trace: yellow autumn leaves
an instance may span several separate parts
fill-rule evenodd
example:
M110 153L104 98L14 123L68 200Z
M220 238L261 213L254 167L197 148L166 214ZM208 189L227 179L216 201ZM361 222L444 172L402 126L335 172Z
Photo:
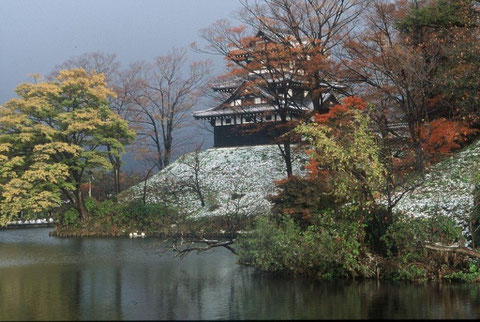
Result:
M351 109L338 114L334 120L300 125L296 128L297 132L302 134L311 144L310 158L322 168L317 170L328 172L333 184L333 192L338 199L351 202L357 202L370 204L375 202L375 197L383 192L386 178L386 170L380 159L380 147L369 125L370 119L362 110Z
M51 209L61 204L63 195L66 199L73 201L75 207L81 207L84 200L76 198L79 187L83 179L83 173L89 169L99 168L108 169L110 165L106 146L111 147L114 152L124 151L122 142L127 142L136 136L126 122L109 108L107 98L116 94L107 86L103 74L89 73L83 69L61 70L54 81L44 82L37 77L36 82L19 85L16 90L18 97L7 102L0 109L0 226L20 215L26 215Z

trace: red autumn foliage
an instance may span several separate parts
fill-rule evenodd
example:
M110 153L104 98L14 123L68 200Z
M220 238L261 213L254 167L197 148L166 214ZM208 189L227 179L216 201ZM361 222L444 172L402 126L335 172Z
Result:
M311 150L307 150L306 152L310 157L309 162L306 166L307 171L308 169L309 177L312 177L310 178L317 177L319 174L319 164L317 160L314 159L316 158L311 157L312 152Z
M322 180L292 176L287 179L276 182L279 191L277 195L271 197L270 200L273 204L272 211L274 215L288 215L303 227L311 225L312 215L316 214L323 209L334 208L338 206L334 197L329 193L331 189L329 181L326 177Z
M423 149L432 160L433 161L438 161L439 157L449 155L456 149L460 148L465 141L473 134L478 132L478 129L471 128L466 122L448 120L444 118L440 118L431 122L427 125L423 125L420 130L420 134L422 141Z
M351 96L343 99L342 104L338 104L331 108L328 113L320 114L315 114L315 121L319 123L326 123L331 120L336 118L340 115L350 110L356 109L361 110L365 110L368 104L362 99L356 96Z

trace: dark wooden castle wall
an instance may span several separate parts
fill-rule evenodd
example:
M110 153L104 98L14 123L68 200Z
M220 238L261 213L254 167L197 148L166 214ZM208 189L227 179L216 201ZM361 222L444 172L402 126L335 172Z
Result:
M245 126L235 125L230 126L218 126L214 127L214 147L223 147L246 146L259 145L272 144L273 139L280 133L273 134L266 129L262 129L255 131Z

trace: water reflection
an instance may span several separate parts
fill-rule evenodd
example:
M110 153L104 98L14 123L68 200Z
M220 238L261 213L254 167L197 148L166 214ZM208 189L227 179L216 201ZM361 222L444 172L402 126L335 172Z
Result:
M403 284L367 282L359 283L317 283L300 279L294 280L259 273L235 264L235 258L226 251L220 250L200 255L191 255L181 261L168 255L161 256L154 250L159 242L151 239L140 240L120 239L60 239L48 237L48 229L0 231L0 320L73 320L206 319L284 319L409 318L480 318L480 287L476 285L431 284L419 286Z

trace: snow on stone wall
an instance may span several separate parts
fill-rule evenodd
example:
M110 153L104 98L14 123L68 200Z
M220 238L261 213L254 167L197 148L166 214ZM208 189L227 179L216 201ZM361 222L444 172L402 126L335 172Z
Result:
M396 206L396 210L405 212L417 216L429 216L437 214L447 215L459 219L464 223L468 216L473 206L473 199L472 194L474 187L475 178L480 170L480 140L463 150L431 167L425 177L424 183L416 189L406 195Z
M189 210L199 215L220 215L230 211L235 207L243 208L247 212L269 211L270 205L266 197L275 193L274 181L286 178L284 162L276 145L258 146L210 149L200 152L200 181L207 205L201 208L199 197L190 190L177 194L178 202ZM475 176L480 170L480 140L460 152L430 168L422 185L406 195L397 205L395 210L418 216L426 216L440 213L458 218L466 218L473 204L472 194ZM147 202L159 201L172 197L168 188L187 182L192 182L193 172L191 166L195 154L193 152L185 155L147 181ZM306 156L301 153L293 153L295 157L294 164L294 175L305 175ZM143 183L131 188L128 199L142 197Z
M200 198L192 189L183 189L181 193L175 193L178 187L190 185L194 182L194 172L193 168L195 152L188 153L152 177L147 182L147 202L159 202L166 199L177 203L200 216L207 215L219 215L239 208L248 213L269 211L270 207L267 197L275 193L275 180L285 179L286 175L285 165L278 146L274 145L208 149L199 153L200 167L199 180L206 203L206 207L201 207ZM305 166L307 159L303 153L294 153L293 171L297 176L306 174ZM142 197L143 184L139 184L130 190L128 199Z

